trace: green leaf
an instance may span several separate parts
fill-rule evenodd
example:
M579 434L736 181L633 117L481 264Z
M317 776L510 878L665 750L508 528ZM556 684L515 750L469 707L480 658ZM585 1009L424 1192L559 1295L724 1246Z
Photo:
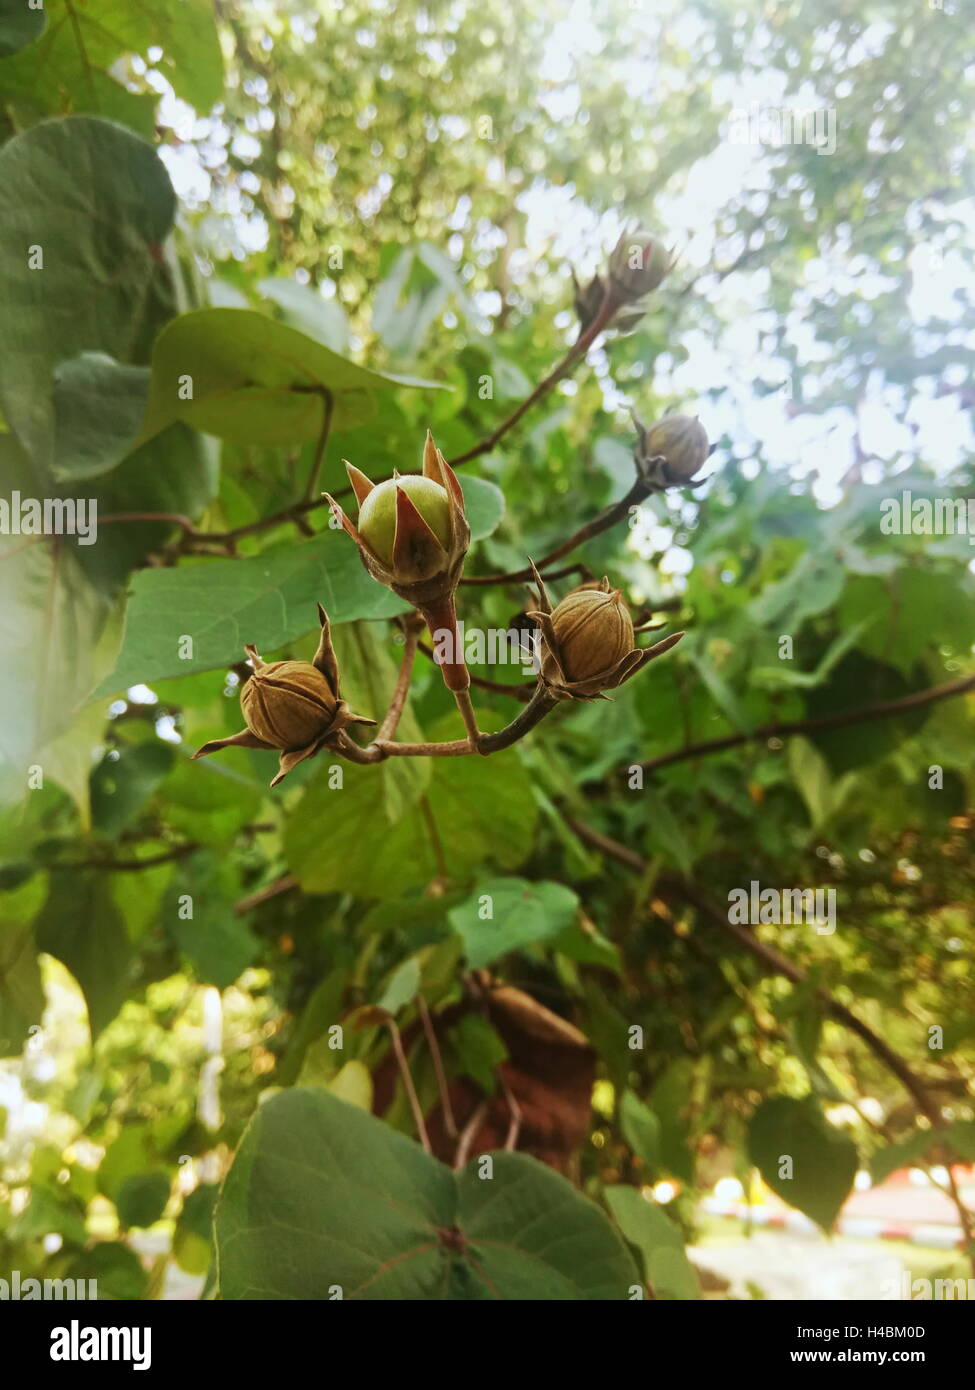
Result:
M858 1165L857 1151L853 1142L843 1133L827 1123L815 1102L810 1099L798 1100L787 1097L774 1097L763 1102L751 1117L747 1134L748 1152L767 1185L788 1203L809 1217L828 1233L852 1188ZM791 1160L792 1177L779 1176L787 1158Z
M95 828L114 838L137 818L146 802L172 768L174 760L173 748L160 742L146 743L109 751L91 776L91 800L92 818Z
M149 1277L136 1253L120 1242L112 1241L101 1241L79 1255L68 1268L67 1277L97 1281L99 1301L139 1301L146 1297Z
M144 1228L152 1225L161 1217L169 1199L170 1189L170 1179L164 1171L134 1174L124 1181L116 1199L116 1204L120 1223L125 1228L137 1227Z
M318 627L316 603L321 602L335 625L365 618L386 618L406 610L407 605L365 572L355 547L344 534L329 530L306 542L276 546L259 556L140 571L133 579L122 648L114 671L101 685L99 693L110 694L134 684L215 669L224 669L243 660L243 645L252 643L265 655ZM192 649L189 653L185 637L192 638Z
M502 521L505 511L505 501L503 492L497 485L487 480L471 476L462 476L461 482L468 522L470 523L472 541L478 541L491 535Z
M471 969L479 969L512 951L540 941L552 940L570 926L578 910L579 900L575 893L560 884L549 882L531 883L521 878L499 878L480 882L472 896L449 912L448 917L452 927L462 938L468 964Z
M109 875L103 872L61 869L52 872L49 896L35 926L37 946L60 960L75 978L84 994L93 1041L116 1015L126 999L132 948L123 919L111 895Z
M48 470L54 462L56 424L51 375L57 363L85 352L108 352L119 362L129 362L137 349L147 300L160 273L160 247L172 225L176 199L164 166L149 144L119 126L87 116L46 122L15 137L0 150L0 181L6 205L4 238L0 247L0 310L6 326L0 341L0 405L9 425L38 466ZM43 268L30 268L38 255L43 255Z
M248 924L235 912L234 897L238 879L232 868L217 855L204 851L182 861L170 886L164 911L165 929L192 965L197 979L221 989L228 988L254 960L258 950L258 944Z
M115 606L88 582L80 556L84 550L71 539L52 538L26 544L17 536L0 536L0 578L3 588L4 661L0 667L0 755L22 773L65 731L115 655L119 633ZM0 436L0 464L4 464L15 446L9 436ZM54 766L43 769L55 777Z
M414 999L420 987L421 975L419 964L415 957L410 957L393 971L377 1004L381 1008L394 1015L402 1008Z
M878 1187L894 1172L903 1167L912 1165L918 1160L934 1145L943 1141L944 1135L937 1131L916 1131L900 1142L889 1144L871 1155L868 1165L873 1184Z
M741 732L750 732L753 723L737 694L733 691L710 658L702 651L690 649L684 655L695 668L718 707L728 720L732 727Z
M463 1015L449 1032L449 1040L458 1064L460 1073L476 1081L487 1095L494 1094L497 1087L496 1067L509 1056L507 1048L495 1029L483 1015L470 1013Z
M329 787L327 776L320 774L311 782L284 831L284 853L290 869L307 893L350 892L360 897L394 898L439 876L438 860L431 838L431 819L453 878L460 880L492 863L502 869L513 868L529 855L537 812L528 775L516 756L504 754L488 758L432 759L425 806L420 802L421 788L403 786L398 819L393 823L377 811L383 805L375 768L343 765L343 788Z
M639 1250L643 1261L646 1279L656 1299L693 1300L701 1298L697 1276L686 1254L679 1229L654 1202L647 1201L635 1187L617 1184L604 1189L605 1200L624 1237Z
M313 286L299 284L296 280L282 278L260 280L256 287L260 294L274 302L283 312L285 320L293 326L321 343L334 352L344 355L349 349L349 329L345 312L337 299L326 300Z
M372 414L374 393L404 386L438 390L438 383L381 373L359 366L310 337L253 309L207 308L185 313L167 325L157 339L152 359L152 380L144 433L145 438L178 419L219 438L256 445L283 444L318 439L323 421L322 387L331 392L334 400L333 429L345 429L363 422Z
M279 1093L261 1107L247 1129L222 1190L215 1221L220 1288L223 1299L330 1299L338 1288L344 1300L623 1300L637 1279L635 1269L621 1241L600 1211L561 1177L523 1154L492 1154L493 1176L481 1178L478 1160L457 1175L378 1119L320 1090L294 1089Z
M47 23L47 14L44 8L29 8L26 0L3 0L0 4L0 58L9 56L37 40L44 31Z
M660 1151L661 1129L657 1116L631 1090L624 1092L620 1106L620 1125L624 1138L632 1151L637 1155L653 1170L660 1165Z
M43 879L38 876L4 893L4 910L0 925L0 1057L19 1053L32 1026L40 1026L45 1002L31 919L36 911L39 896L43 891Z
M59 363L53 374L53 392L56 432L52 469L54 476L61 481L92 477L110 471L129 453L141 427L148 397L149 368L122 364L106 354L88 352Z
M42 40L10 63L0 65L0 94L33 111L59 113L69 110L110 116L152 131L151 112L159 96L129 93L110 70L123 55L145 55L150 47L159 46L164 53L155 66L183 99L203 114L222 97L223 64L212 6L205 0L155 0L151 6L134 5L125 0L98 0L97 4L78 4L68 0L44 0L50 24Z
M856 784L856 775L851 772L837 778L831 771L825 759L808 739L798 736L790 738L788 746L788 762L793 779L809 811L811 829L816 830L825 824L840 808Z

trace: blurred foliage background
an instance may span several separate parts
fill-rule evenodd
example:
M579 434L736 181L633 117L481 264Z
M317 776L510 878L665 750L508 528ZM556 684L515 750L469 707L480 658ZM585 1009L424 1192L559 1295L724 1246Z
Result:
M385 1002L403 1030L424 1111L440 1104L422 1010L430 1011L457 1095L502 1116L509 1086L528 1114L520 1143L609 1209L657 1298L697 1296L680 1241L694 1235L696 1198L722 1176L775 1178L774 1153L799 1151L818 1176L780 1192L827 1227L859 1170L950 1164L975 1159L972 937L973 560L969 536L884 532L884 498L966 499L973 491L972 35L959 6L685 3L394 4L392 0L157 0L135 12L122 0L48 0L43 14L0 7L0 181L6 189L0 257L0 458L6 495L97 499L98 544L4 535L0 852L0 1265L55 1277L98 1277L102 1297L158 1297L173 1266L204 1281L215 1195L246 1124L269 1088L322 1087L414 1134L386 1028L366 1020L335 1050L328 1030L360 1006ZM268 755L234 750L196 765L189 752L238 728L242 646L310 659L319 598L329 609L349 704L380 719L396 678L399 605L369 579L320 506L297 512L318 429L300 417L272 319L327 351L373 370L438 382L438 391L374 381L337 416L321 484L341 489L345 456L372 477L417 469L427 426L449 459L475 449L555 365L578 334L571 271L585 284L627 225L640 221L680 252L677 266L629 335L610 334L510 432L461 470L480 521L469 576L520 570L629 492L634 425L676 409L699 415L716 447L703 486L660 493L570 556L688 636L608 702L559 710L527 739L490 759L405 760L373 769L311 759L272 794ZM770 924L728 932L728 892L751 884L836 889L836 932ZM734 140L734 112L832 111L836 149ZM420 656L401 737L457 738L461 727L434 665ZM530 603L524 584L463 587L460 612L469 627L506 629ZM465 990L465 960L519 992L485 1010ZM519 709L510 694L475 689L484 727L499 728ZM172 378L187 353L198 363L195 401L172 405ZM483 893L512 905L507 934L476 918ZM674 1200L633 1212L621 1192L663 1184ZM481 681L519 685L520 668L483 667ZM245 329L194 313L249 310Z

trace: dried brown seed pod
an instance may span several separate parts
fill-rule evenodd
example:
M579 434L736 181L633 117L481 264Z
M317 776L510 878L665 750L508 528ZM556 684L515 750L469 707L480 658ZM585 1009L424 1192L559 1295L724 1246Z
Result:
M540 683L554 699L590 700L604 697L602 692L618 687L650 661L670 650L685 634L678 632L648 648L636 647L636 632L647 630L634 628L631 616L619 590L612 589L607 578L581 586L569 594L553 609L538 570L531 564L539 595L539 608L528 613L540 627Z
M337 664L331 642L327 615L319 603L318 610L321 626L319 646L312 663L291 660L265 663L252 645L244 647L255 670L242 687L240 701L246 728L233 736L208 742L192 756L198 758L228 746L278 750L280 769L270 785L275 786L300 762L333 743L342 730L354 723L375 724L374 720L352 713L340 696Z

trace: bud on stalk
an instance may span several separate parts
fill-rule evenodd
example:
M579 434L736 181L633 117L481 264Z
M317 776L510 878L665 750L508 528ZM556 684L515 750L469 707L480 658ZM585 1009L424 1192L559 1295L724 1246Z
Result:
M361 560L371 575L409 603L422 615L435 641L440 633L449 632L448 657L440 666L446 686L454 692L466 690L471 682L460 649L454 597L471 537L461 485L428 431L424 450L422 475L401 475L395 471L392 478L375 485L360 470L346 462L346 470L360 509L355 526L329 494L325 494L338 521L357 544Z
M697 418L684 415L665 416L648 431L639 421L635 421L638 434L638 444L635 456L637 471L641 480L653 489L696 483L696 475L711 453L707 432Z
M610 256L608 270L611 293L622 303L631 303L656 290L673 268L676 258L659 240L644 230L638 229L623 234Z

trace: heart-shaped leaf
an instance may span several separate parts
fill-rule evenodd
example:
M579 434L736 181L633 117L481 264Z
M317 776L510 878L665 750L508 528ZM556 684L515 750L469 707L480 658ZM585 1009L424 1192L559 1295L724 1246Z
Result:
M280 1092L259 1109L245 1133L219 1199L215 1222L220 1289L223 1299L300 1300L625 1300L640 1279L625 1246L601 1211L560 1176L523 1154L497 1153L476 1160L457 1174L380 1120L320 1089L302 1088Z
M858 1165L857 1149L847 1135L827 1123L815 1102L809 1098L773 1097L763 1102L751 1118L747 1136L748 1152L767 1185L788 1203L810 1217L828 1233L852 1188Z

